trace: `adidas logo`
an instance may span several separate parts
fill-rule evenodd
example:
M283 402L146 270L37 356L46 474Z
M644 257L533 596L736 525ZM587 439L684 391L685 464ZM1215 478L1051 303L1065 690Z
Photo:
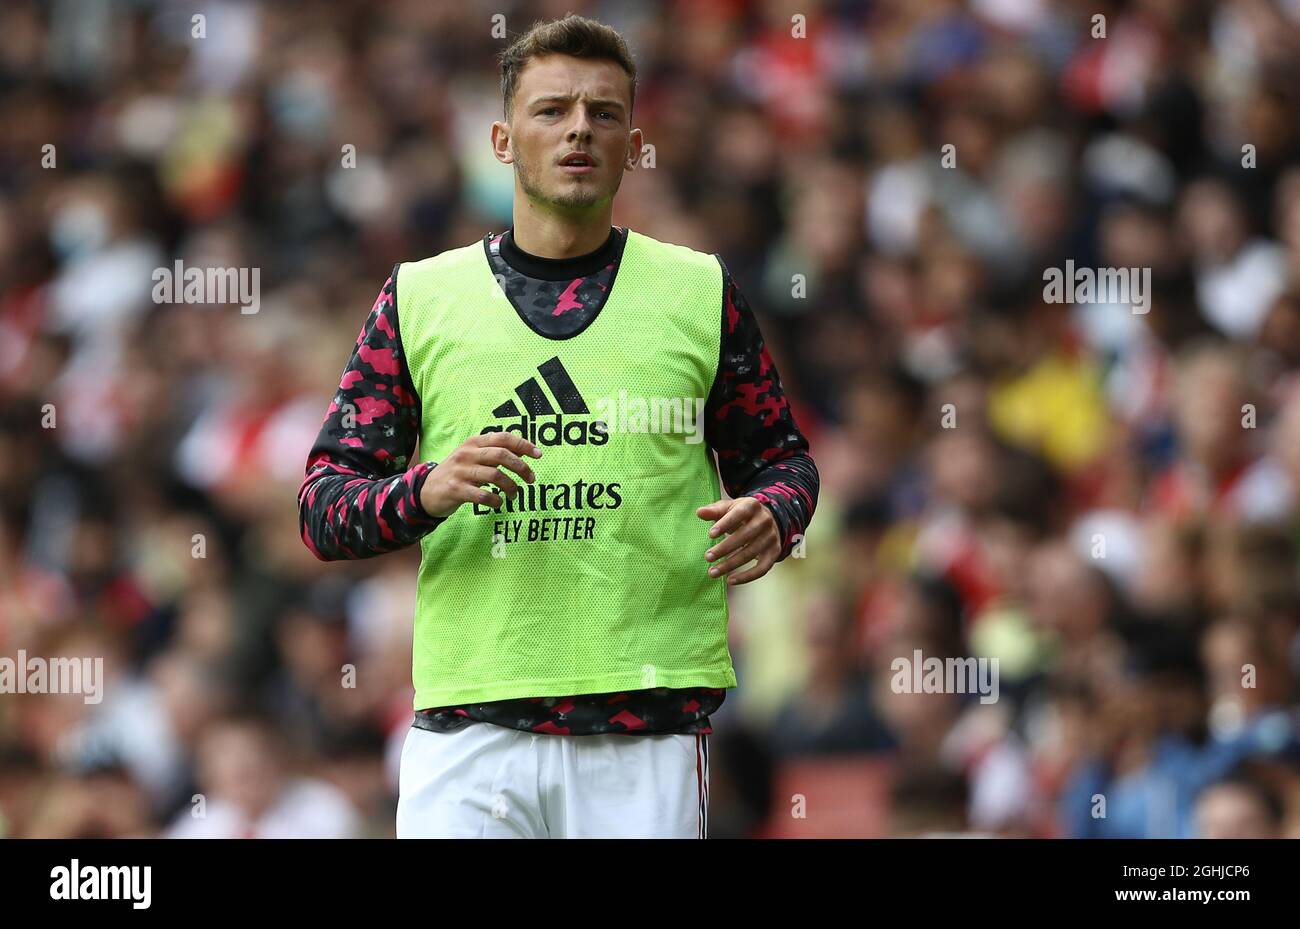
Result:
M497 423L484 427L480 434L495 432L515 432L538 446L575 445L605 445L610 437L606 421L572 418L590 414L587 404L557 355L539 365L537 370L559 407L558 412L535 376L514 388L519 404L513 398L492 410L492 415L502 420L519 419L515 424Z

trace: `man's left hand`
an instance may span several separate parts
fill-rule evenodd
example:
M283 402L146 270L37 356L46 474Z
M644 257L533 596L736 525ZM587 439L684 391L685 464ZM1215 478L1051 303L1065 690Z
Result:
M715 577L726 576L728 585L735 586L763 577L778 560L781 552L780 534L775 518L769 508L753 497L723 499L697 509L697 515L702 519L716 521L709 531L710 537L721 538L724 533L728 536L706 551L705 558L713 564L708 573ZM756 559L757 564L739 571L737 569Z

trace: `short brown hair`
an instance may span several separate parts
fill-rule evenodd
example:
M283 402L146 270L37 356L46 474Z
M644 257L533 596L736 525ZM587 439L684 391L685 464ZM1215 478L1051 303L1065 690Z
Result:
M500 55L501 79L505 116L509 118L519 75L530 59L548 55L559 54L582 58L609 60L619 65L629 77L632 103L635 99L636 87L636 66L626 42L618 31L600 22L574 14L570 14L561 19L535 23L528 32L518 38Z

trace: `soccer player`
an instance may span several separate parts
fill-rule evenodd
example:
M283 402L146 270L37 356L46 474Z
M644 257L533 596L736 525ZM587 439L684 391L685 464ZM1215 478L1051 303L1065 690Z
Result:
M501 56L504 115L490 130L495 157L515 170L513 226L502 234L394 268L363 327L310 457L299 497L302 540L321 560L367 558L421 542L413 662L416 716L400 758L398 837L705 837L707 826L709 718L737 682L727 646L727 586L756 580L789 554L814 514L819 479L753 315L720 259L612 225L612 206L624 172L636 168L644 140L631 123L637 70L619 33L584 17L536 24Z

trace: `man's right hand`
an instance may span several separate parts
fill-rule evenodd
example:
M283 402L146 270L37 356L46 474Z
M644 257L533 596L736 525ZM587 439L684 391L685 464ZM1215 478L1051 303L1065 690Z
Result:
M470 437L436 465L428 475L421 489L420 506L432 517L447 517L465 502L477 503L496 509L505 503L499 494L483 489L483 485L494 485L511 500L519 493L519 485L500 468L507 468L529 483L535 482L535 474L520 455L541 458L543 450L517 434L504 432L493 432Z

